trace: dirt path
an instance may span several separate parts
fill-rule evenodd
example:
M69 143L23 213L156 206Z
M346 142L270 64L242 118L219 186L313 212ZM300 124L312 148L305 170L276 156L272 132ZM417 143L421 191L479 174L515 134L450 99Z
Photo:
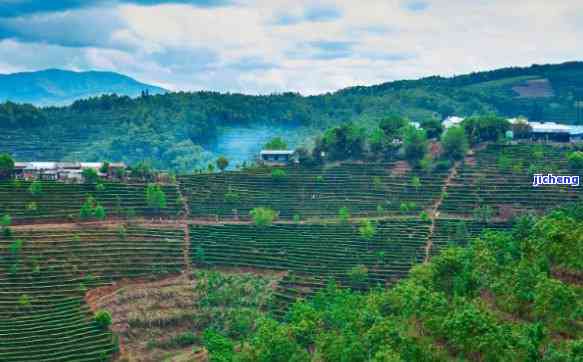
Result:
M183 275L184 273L189 279L191 275L190 241L189 222L188 220L190 216L190 208L188 203L188 199L184 196L181 189L177 183L176 188L179 199L182 203L182 218L180 219L183 229L184 236L182 249L183 255Z
M429 262L433 241L433 237L435 229L436 219L439 218L439 210L444 200L444 196L447 192L448 188L451 184L453 179L457 176L458 171L461 161L456 161L450 170L450 171L443 184L439 198L435 202L432 206L430 213L430 219L431 223L425 248L425 255L424 262Z

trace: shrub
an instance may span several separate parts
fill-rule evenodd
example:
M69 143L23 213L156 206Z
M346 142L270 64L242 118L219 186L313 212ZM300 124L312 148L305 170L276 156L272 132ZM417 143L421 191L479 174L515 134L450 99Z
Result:
M197 264L201 265L205 264L206 260L204 249L200 247L197 247L195 251L194 259Z
M100 309L95 314L95 315L94 319L98 327L103 330L107 330L111 324L112 322L112 317L110 313L106 310Z
M569 168L572 170L583 170L583 152L581 151L575 151L577 152L573 152L569 153L567 157L568 161Z
M232 191L230 187L229 188L227 192L226 192L224 196L225 198L225 202L230 203L235 203L239 201L240 200L240 196L239 193L235 192Z
M293 216L293 220L295 223L299 223L301 219L301 216L298 214L294 214Z
M84 220L91 218L94 214L95 203L95 199L92 196L88 196L86 200L82 206L79 214L80 218Z
M347 207L343 207L339 209L338 216L339 220L343 223L347 223L351 215Z
M22 307L26 307L30 306L30 301L29 297L25 294L22 294L20 298L19 299L19 306Z
M325 182L324 181L324 177L322 175L318 175L316 178L316 182L321 183Z
M287 174L285 170L278 168L277 169L273 169L271 173L272 179L275 181L279 181L283 180L286 176Z
M101 192L105 191L106 188L104 184L102 183L98 183L96 186L96 190Z
M349 278L353 285L358 285L363 283L367 280L368 276L368 268L364 265L360 264L355 266L349 270L348 275Z
M420 219L425 222L430 221L430 218L427 212L426 211L422 211L420 214Z
M0 219L0 225L6 227L10 226L12 222L10 215L6 214Z
M19 254L22 249L24 244L23 240L17 239L12 242L9 247L9 250L12 255L16 255Z
M437 172L441 171L445 171L450 169L452 165L452 163L448 160L440 160L433 164L433 170Z
M4 238L9 239L12 235L12 231L10 227L12 220L10 216L11 215L5 214L0 220L0 224L2 227L2 234Z
M500 171L507 172L509 172L512 168L512 160L510 157L503 155L502 155L498 158L497 163L497 165Z
M269 226L273 223L273 221L277 219L277 212L272 209L264 207L258 207L251 210L250 214L256 226L260 227L264 227Z
M373 176L372 181L373 179L373 184L374 190L379 191L381 190L382 186L382 181L381 177L377 176Z
M167 204L166 200L166 196L164 192L158 184L148 184L146 191L146 198L148 207L153 209L157 212L160 212L161 209L166 208Z
M359 228L359 232L362 237L367 240L372 240L377 232L375 223L370 220L363 220Z
M42 184L40 181L36 180L32 182L28 189L29 193L34 196L40 196L42 193Z
M411 180L411 185L416 189L417 193L421 187L421 182L419 177L417 176L413 176Z
M26 211L29 213L36 213L38 209L37 203L33 201L26 205Z
M419 162L425 157L427 150L427 136L425 130L419 130L412 126L407 126L404 132L404 136L403 140L404 146L405 157L410 164L415 167L419 166Z
M384 207L380 204L378 205L377 205L376 209L377 213L383 215L385 211Z
M106 217L106 213L104 207L99 204L98 203L94 210L94 215L96 219L100 220L104 220Z
M210 358L210 362L229 362L233 360L234 349L234 345L232 341L228 338L215 331L211 330L206 330L203 334L203 343L209 353Z
M482 222L489 222L490 220L494 214L494 210L488 205L484 205L474 209L474 218Z
M117 233L119 240L123 241L124 240L125 240L127 236L127 232L125 227L123 225L119 225L117 229Z
M8 178L12 174L14 167L14 161L10 155L8 154L0 154L0 179L4 178Z

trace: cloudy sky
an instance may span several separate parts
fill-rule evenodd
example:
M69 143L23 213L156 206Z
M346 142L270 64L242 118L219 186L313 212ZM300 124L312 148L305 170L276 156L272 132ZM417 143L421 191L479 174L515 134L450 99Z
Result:
M416 78L433 74L450 75L514 65L529 65L533 63L551 63L583 59L583 49L576 40L583 38L583 2L576 0L341 0L334 1L270 0L0 0L0 73L56 68L76 70L107 70L119 72L173 90L195 90L206 89L254 94L287 91L315 94L355 85L375 84L391 80Z

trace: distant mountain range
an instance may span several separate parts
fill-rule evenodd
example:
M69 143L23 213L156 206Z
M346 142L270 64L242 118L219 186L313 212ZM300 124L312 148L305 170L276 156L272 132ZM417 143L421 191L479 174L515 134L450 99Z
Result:
M9 101L20 103L31 103L38 106L57 105L67 105L78 99L114 93L119 95L138 96L142 91L146 91L150 94L158 94L168 92L164 89L156 86L143 83L124 75L112 72L91 71L79 72L55 69L49 69L40 71L8 74L0 74L0 102Z

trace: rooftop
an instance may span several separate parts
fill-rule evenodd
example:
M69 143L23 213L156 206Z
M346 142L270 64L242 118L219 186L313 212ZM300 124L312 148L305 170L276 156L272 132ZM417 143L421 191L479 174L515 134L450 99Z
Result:
M295 150L261 150L260 153L260 155L293 155L295 152Z

